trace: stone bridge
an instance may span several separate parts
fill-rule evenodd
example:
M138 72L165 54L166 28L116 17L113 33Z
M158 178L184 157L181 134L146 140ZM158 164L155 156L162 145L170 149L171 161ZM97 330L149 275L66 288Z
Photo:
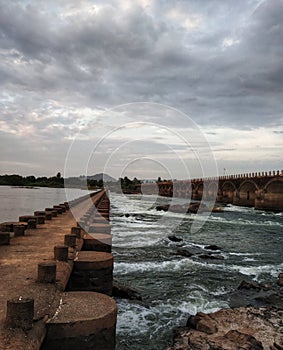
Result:
M226 204L230 203L235 205L251 207L262 210L283 211L283 170L280 171L259 172L244 174L230 175L210 178L174 181L166 181L142 185L142 192L146 194L156 193L158 188L159 195L163 196L185 198L196 200L215 200Z

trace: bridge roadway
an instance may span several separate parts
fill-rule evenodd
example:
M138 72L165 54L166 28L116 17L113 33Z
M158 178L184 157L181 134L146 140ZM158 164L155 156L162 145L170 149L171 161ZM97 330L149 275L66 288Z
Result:
M83 245L83 235L79 235L75 240L75 245L67 244L73 227L78 227L77 222L72 213L68 208L68 204L59 205L67 210L60 215L57 209L57 216L52 216L52 220L45 220L45 224L36 224L36 228L28 228L33 225L33 220L24 225L29 225L22 236L13 237L14 233L9 233L11 237L9 245L0 245L0 341L0 350L21 349L39 350L46 334L46 322L51 319L56 312L72 271L74 260ZM23 300L34 299L34 315L32 319L32 326L14 327L7 324L7 300ZM72 204L76 212L76 217L83 217L90 209L90 202L96 203L105 195L104 191L94 195L91 202L87 197ZM48 266L56 265L56 283L41 283L37 280L40 279L38 263L47 262L47 270L43 274L43 278L48 278L49 273ZM54 247L65 245L69 258L54 262ZM109 312L115 316L116 310L115 302L109 297L104 297L112 300L101 305L104 309L100 312L107 313L107 303L110 308ZM12 223L1 223L1 231L6 231ZM84 295L85 300L87 303L87 295ZM98 294L92 292L92 296Z
M143 193L152 194L157 192L162 196L186 198L194 200L215 200L224 203L252 207L263 210L279 211L283 211L283 170L280 171L260 172L245 174L230 175L210 178L175 181L164 181L152 184L143 184L141 189Z

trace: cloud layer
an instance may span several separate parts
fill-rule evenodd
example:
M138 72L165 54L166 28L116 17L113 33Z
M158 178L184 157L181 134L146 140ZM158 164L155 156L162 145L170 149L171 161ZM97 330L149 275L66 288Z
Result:
M107 110L121 104L136 102L152 102L168 105L185 113L209 135L214 132L212 147L221 167L228 163L232 173L248 166L254 158L254 168L281 167L283 138L282 132L283 110L283 0L221 1L212 0L168 1L141 0L97 1L8 1L0 0L0 114L2 162L1 172L18 172L24 174L52 175L62 170L68 147L78 131L88 130L90 121L92 126L105 122ZM259 134L261 151L255 155L256 146L249 141ZM81 174L81 169L74 164L73 174ZM158 149L158 141L154 140L151 149ZM176 123L173 128L187 128ZM144 116L136 117L139 121L144 121ZM244 163L240 164L242 152Z

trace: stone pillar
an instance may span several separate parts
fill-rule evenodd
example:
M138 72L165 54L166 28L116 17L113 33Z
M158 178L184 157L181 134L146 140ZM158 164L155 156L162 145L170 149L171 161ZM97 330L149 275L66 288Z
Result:
M12 299L7 301L7 308L6 319L5 323L7 327L16 328L21 328L24 330L28 330L32 328L33 319L34 315L34 299L28 298L24 298L20 297L17 299Z
M81 238L81 228L79 227L72 227L71 230L71 234L77 235L76 236L77 238Z
M13 225L13 227L14 237L23 236L24 236L25 226L21 225Z
M56 245L58 246L54 246L54 259L60 261L68 261L68 246L64 245Z
M10 233L8 232L0 232L0 245L9 245L10 243Z
M56 281L56 263L54 262L43 262L38 264L38 276L37 281L41 283L55 283Z
M75 247L76 245L76 235L72 234L66 234L64 238L64 245L71 247Z
M48 220L52 220L52 213L47 211L45 215L45 219Z

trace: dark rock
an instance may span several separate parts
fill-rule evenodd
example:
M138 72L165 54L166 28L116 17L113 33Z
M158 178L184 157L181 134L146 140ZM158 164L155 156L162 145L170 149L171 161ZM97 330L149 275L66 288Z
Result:
M203 247L208 250L221 250L221 248L219 246L215 245L210 245Z
M160 206L156 206L156 210L159 211L168 211L169 207L169 205L158 205Z
M190 257L194 255L193 253L185 249L179 249L176 251L176 255L178 255L186 257Z
M191 203L188 209L187 210L188 213L192 213L196 214L198 212L200 205L200 203Z
M137 300L141 301L142 299L142 297L139 292L135 289L131 287L124 285L119 284L119 283L114 281L113 284L112 295L119 298L133 300Z
M233 345L240 349L251 350L262 350L263 348L262 343L252 336L248 334L242 333L236 330L231 330L224 335L224 339L226 339L230 341Z
M172 236L168 236L168 239L171 241L175 242L179 242L183 241L183 239L175 236L176 235L170 235Z
M199 331L208 334L213 334L217 332L218 330L216 321L214 320L206 314L199 312L201 313L198 313L194 316L190 316L187 322L187 327L198 330Z
M198 257L202 259L206 259L219 260L224 260L224 257L220 255L203 254L202 254L199 254Z
M130 218L130 214L126 213L124 216L128 218L129 216Z
M254 282L251 282L243 280L238 287L238 290L244 290L242 289L251 290L249 289L260 290L261 288L262 287L258 284Z
M281 273L278 275L278 279L277 283L279 286L283 286L283 273Z
M283 350L283 344L279 344L275 342L274 342L273 346L274 350Z

